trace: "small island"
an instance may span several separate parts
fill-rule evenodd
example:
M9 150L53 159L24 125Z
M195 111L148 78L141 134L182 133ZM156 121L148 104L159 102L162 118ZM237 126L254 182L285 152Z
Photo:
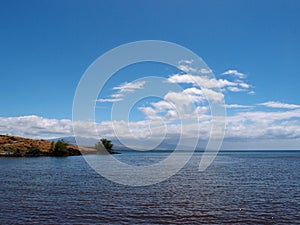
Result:
M112 147L113 149L113 144L110 142L112 141L104 138L102 138L99 142L95 144L95 148L98 154L120 154L120 153L113 150Z

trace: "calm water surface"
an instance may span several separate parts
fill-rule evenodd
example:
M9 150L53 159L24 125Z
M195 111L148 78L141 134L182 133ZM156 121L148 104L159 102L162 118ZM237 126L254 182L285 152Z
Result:
M146 187L131 187L119 185L106 180L91 169L82 157L53 158L49 157L41 158L0 158L1 183L0 190L0 224L135 224L226 224L300 224L300 152L280 152L260 153L252 152L250 153L221 153L210 167L204 172L198 172L197 168L201 154L197 153L191 160L189 164L176 175L161 183ZM120 160L135 164L145 163L159 160L166 157L167 153L131 153L116 155Z

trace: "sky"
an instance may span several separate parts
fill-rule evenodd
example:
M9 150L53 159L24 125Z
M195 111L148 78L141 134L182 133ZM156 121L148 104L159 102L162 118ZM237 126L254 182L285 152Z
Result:
M15 1L0 1L0 66L1 70L0 95L0 134L9 134L37 138L52 138L73 135L72 126L72 108L74 95L78 84L85 71L98 57L117 46L131 42L145 40L161 40L176 43L189 49L200 56L210 68L216 78L213 82L221 88L227 109L227 124L223 149L300 149L300 102L299 98L300 76L299 62L300 56L300 2L296 0L255 1L239 1L235 0L219 1L180 1L176 0L156 1L92 1L41 0ZM170 84L180 85L195 108L188 116L201 115L200 125L204 140L209 136L209 108L199 88L188 80L192 70L196 68L184 57L178 64L182 71L167 65L152 63L143 63L125 68L117 73L108 82L96 101L96 121L100 136L114 137L110 112L112 104L120 102L127 96L147 87L147 83L136 79L148 76L161 76ZM164 120L168 125L168 135L178 135L174 110L165 104L171 102L180 107L182 102L176 93L169 91L161 99L149 98L137 103L132 110L129 121L132 127L131 132L140 138L147 138L150 132L154 137L160 137L162 127L157 124L149 131L149 120L157 121ZM127 139L128 128L122 126L124 121L117 121L123 136ZM204 86L212 81L200 80ZM193 127L189 127L191 133L186 136L193 135Z

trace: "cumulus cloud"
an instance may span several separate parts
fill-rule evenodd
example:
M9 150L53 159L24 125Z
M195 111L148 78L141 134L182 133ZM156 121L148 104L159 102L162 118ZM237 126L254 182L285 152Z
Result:
M0 134L9 134L34 138L51 138L65 136L70 136L73 132L72 128L72 124L70 120L62 119L63 120L53 119L49 119L33 115L29 116L13 117L0 117Z
M191 84L197 86L201 86L201 88L212 89L217 88L226 89L229 91L236 92L240 92L249 91L250 87L252 86L240 80L234 81L230 81L226 79L221 79L211 78L204 75L201 76L189 74L175 74L170 76L167 80L171 83L186 84Z
M199 74L208 74L212 73L212 70L208 68L201 68L201 69L194 66L193 63L195 61L191 60L183 60L179 61L179 63L178 68L184 72L186 73Z
M190 87L177 92L173 91L169 91L163 96L163 100L157 102L153 102L148 106L139 107L139 110L149 119L156 119L168 121L172 120L191 119L199 119L199 116L202 116L208 112L208 103L207 99L212 102L221 102L224 97L222 93L215 91L211 89L201 89L194 87Z
M258 104L259 105L272 108L288 109L295 109L300 108L300 105L293 104L289 104L280 102L273 101L269 101L267 102L266 102Z
M161 118L158 116L158 112L163 110L162 109L158 110L155 110L155 108L149 107L139 107L139 109L147 118L148 119L153 120Z
M222 75L231 75L238 78L243 79L247 77L246 74L240 72L236 70L235 70L230 69L226 71L221 74Z
M181 92L174 92L172 91L167 93L164 98L168 101L175 103L174 105L179 104L188 103L186 104L193 103L200 103L204 101L205 101L205 99L203 95L203 91L197 88L193 87L191 88L187 88L185 89Z
M170 102L165 101L163 100L164 101L154 102L150 104L155 108L156 108L157 111L161 112L169 109L173 109L175 108L174 104L173 104Z
M268 112L262 111L244 112L240 112L232 116L227 117L226 139L245 140L262 140L262 139L266 140L289 139L295 139L300 137L300 110L288 110L286 111L282 111Z
M221 88L227 86L235 86L236 84L227 80L218 80L214 78L210 78L206 76L200 76L189 74L173 74L175 75L171 75L167 80L171 83L177 83L199 85L202 87L200 88Z

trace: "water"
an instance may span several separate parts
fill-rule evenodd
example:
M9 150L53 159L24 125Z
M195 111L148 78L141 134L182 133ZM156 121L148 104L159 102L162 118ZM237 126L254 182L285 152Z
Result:
M41 158L0 158L1 179L0 190L0 224L134 224L225 224L300 224L300 181L299 177L300 165L300 152L238 153L223 153L219 155L209 169L202 173L197 171L200 153L191 159L190 163L176 175L161 183L146 187L132 187L119 185L105 179L92 170L81 156L76 157L58 158L45 157ZM149 160L154 161L165 157L167 153L131 153L116 154L121 160L134 164Z

